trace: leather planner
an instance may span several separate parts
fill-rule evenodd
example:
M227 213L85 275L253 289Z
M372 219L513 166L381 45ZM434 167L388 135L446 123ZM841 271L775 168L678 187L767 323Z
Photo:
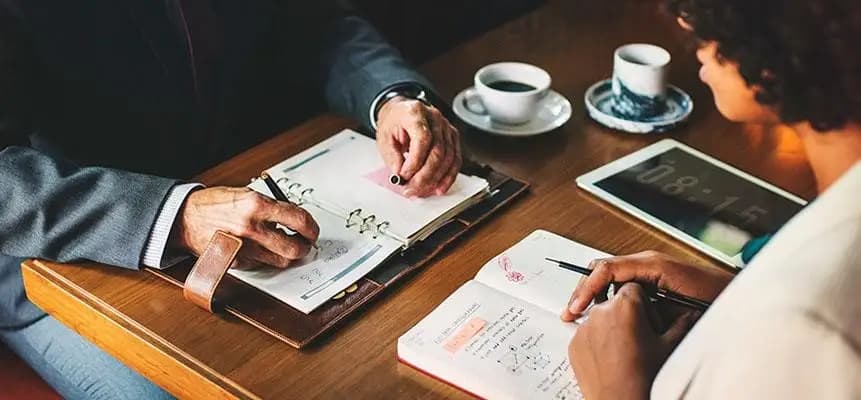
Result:
M434 258L462 238L483 221L493 216L528 190L530 184L497 172L486 166L466 164L461 172L483 178L489 183L489 194L482 199L443 224L432 233L378 266L348 289L307 314L300 311L225 272L232 263L242 243L240 239L221 232L215 235L210 244L198 260L190 259L165 270L147 269L151 272L184 290L186 299L211 312L230 314L256 327L295 348L301 348L335 329L340 322L385 293L386 288L412 276L417 271L432 266Z

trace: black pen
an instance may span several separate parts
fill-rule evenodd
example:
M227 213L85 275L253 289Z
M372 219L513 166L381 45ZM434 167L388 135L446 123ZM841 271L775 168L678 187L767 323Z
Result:
M394 185L402 186L407 184L407 180L401 177L400 175L396 174L392 174L389 179L390 183Z
M273 179L268 173L264 171L260 176L276 200L284 202L291 203L288 198ZM317 243L312 243L312 246L314 249L319 251L319 247Z
M273 179L267 172L262 172L261 177L276 200L284 202L289 202L288 198Z
M656 288L653 298L665 300L680 305L695 309L700 311L705 312L711 304L705 301L675 293L660 288ZM592 269L587 268L569 263L549 258L545 258L545 260L555 263L561 268L579 273L587 276L592 273Z

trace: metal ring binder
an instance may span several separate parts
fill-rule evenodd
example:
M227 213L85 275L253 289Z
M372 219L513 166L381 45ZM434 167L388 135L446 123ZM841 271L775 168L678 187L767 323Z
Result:
M349 214L348 218L346 219L346 223L345 227L348 228L353 226L357 224L353 222L352 223L352 219L357 216L360 217L361 215L362 210L360 209L356 209L352 211Z
M309 200L306 199L306 195L310 195L308 197L310 200L311 198L310 194L313 194L314 190L313 188L305 188L300 194L300 204L304 204L304 203Z
M370 216L363 218L362 221L359 231L360 234L362 234L369 230L367 226L372 225L376 218L375 214Z
M371 236L375 239L380 235L382 235L386 233L382 231L390 226L390 225L389 221L385 221L376 225L376 232Z
M335 215L342 215L347 214L345 221L345 228L350 228L358 225L358 231L361 235L369 231L374 239L380 236L386 236L403 243L406 248L407 241L388 231L391 224L387 221L376 223L376 215L362 216L363 211L360 207L349 212L333 204L320 201L314 198L313 194L315 189L304 185L298 182L291 182L289 178L285 177L281 177L276 180L276 184L287 187L285 193L290 200L298 205L311 204Z
M300 205L303 204L302 198L300 194L297 194L297 189L301 189L303 185L299 183L295 182L288 186L287 193L288 197L292 197L292 201Z

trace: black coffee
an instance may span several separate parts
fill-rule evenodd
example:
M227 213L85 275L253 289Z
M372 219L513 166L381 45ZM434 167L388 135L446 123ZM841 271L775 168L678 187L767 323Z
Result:
M487 84L487 86L496 90L504 91L509 92L524 92L531 91L536 89L536 87L523 83L514 81L504 80L496 81Z

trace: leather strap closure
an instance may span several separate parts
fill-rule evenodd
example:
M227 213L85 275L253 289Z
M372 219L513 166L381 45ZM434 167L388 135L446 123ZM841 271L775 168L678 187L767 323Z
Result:
M216 291L227 270L232 266L243 243L240 238L218 230L213 236L206 248L194 265L186 279L183 291L184 297L189 301L212 313L215 309L216 297Z

